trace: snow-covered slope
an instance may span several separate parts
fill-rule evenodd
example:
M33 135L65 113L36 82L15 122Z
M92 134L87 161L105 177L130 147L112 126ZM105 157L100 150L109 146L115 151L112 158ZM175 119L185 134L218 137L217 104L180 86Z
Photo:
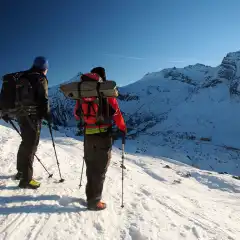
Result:
M83 153L82 142L72 138L68 138L58 132L54 132L57 152L59 156L60 165L65 182L58 183L59 178L51 142L47 129L43 128L40 144L37 154L50 172L55 174L52 179L48 179L44 170L38 162L34 162L34 177L42 182L41 188L37 190L21 190L16 187L18 183L10 178L15 173L16 157L17 150L20 140L19 136L10 128L1 123L0 128L1 133L0 142L0 239L11 240L27 240L36 239L43 240L64 239L98 240L184 240L240 240L240 221L239 217L240 209L239 199L240 195L240 182L227 175L219 175L213 172L208 172L195 169L171 159L154 158L141 155L129 154L135 146L133 141L127 142L126 151L124 195L125 207L121 209L121 170L120 166L121 154L119 148L114 148L112 161L108 171L103 195L109 207L103 212L93 212L87 211L84 202L84 189L78 189ZM84 176L84 185L86 180Z

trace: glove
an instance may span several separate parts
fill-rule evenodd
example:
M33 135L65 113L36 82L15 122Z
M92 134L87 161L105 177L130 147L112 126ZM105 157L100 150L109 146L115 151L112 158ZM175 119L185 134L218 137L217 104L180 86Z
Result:
M112 131L111 134L113 141L116 141L119 137L119 131Z
M113 140L116 140L123 137L124 136L126 136L126 132L128 131L124 130L124 131L119 129L118 130L112 131L112 136Z
M43 126L44 125L48 125L48 123L44 118L42 121Z

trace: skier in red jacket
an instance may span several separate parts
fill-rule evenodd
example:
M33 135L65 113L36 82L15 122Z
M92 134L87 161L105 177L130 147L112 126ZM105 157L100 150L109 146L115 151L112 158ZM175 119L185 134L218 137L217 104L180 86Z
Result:
M84 157L86 164L86 171L87 179L86 192L88 207L89 210L102 210L106 208L106 203L101 201L104 181L107 170L111 157L112 141L112 119L116 125L123 134L126 134L126 126L117 101L116 98L109 97L105 101L105 107L107 106L111 117L110 121L100 125L92 124L97 121L94 116L95 110L94 110L89 114L88 112L88 117L84 118L85 125L84 126ZM101 67L98 67L91 70L90 77L98 81L99 75L103 81L106 81L105 69ZM83 110L83 113L89 109L87 104L80 103L80 101L77 101L75 106L74 113L76 120L81 120L81 117L79 115L79 109Z

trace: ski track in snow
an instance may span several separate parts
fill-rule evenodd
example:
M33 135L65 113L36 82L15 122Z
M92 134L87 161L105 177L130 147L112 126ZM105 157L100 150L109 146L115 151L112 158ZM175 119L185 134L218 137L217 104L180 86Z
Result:
M240 182L229 177L195 169L183 164L176 164L172 161L142 156L131 155L126 153L124 192L124 209L121 208L121 171L120 164L121 158L119 149L114 149L112 161L107 174L103 196L108 205L107 210L100 212L86 211L84 188L86 181L84 172L82 189L78 188L82 162L82 142L69 138L63 138L60 133L54 132L56 143L56 149L59 156L60 166L65 183L58 183L59 177L51 141L47 129L43 128L42 138L37 154L50 172L55 174L50 179L40 164L34 160L35 178L42 182L41 188L37 190L22 190L17 188L18 181L11 179L15 172L17 150L20 143L20 137L10 128L0 125L0 193L0 240L26 239L30 240L41 239L53 240L58 239L141 240L235 240L240 239ZM190 173L192 177L184 177L184 173ZM169 168L164 167L169 164Z

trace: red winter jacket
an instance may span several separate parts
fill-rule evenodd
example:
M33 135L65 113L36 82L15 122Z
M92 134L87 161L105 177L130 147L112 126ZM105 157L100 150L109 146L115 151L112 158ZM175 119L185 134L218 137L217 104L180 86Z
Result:
M115 112L112 117L116 125L120 130L125 132L126 130L126 125L125 123L122 115L117 101L116 98L115 98L110 97L106 99ZM108 124L104 125L96 126L86 126L86 129L95 129L108 128L112 126L110 124L106 125ZM80 120L80 118L77 114L77 110L78 110L80 106L80 102L78 101L76 101L76 104L74 110L74 115L76 120Z

